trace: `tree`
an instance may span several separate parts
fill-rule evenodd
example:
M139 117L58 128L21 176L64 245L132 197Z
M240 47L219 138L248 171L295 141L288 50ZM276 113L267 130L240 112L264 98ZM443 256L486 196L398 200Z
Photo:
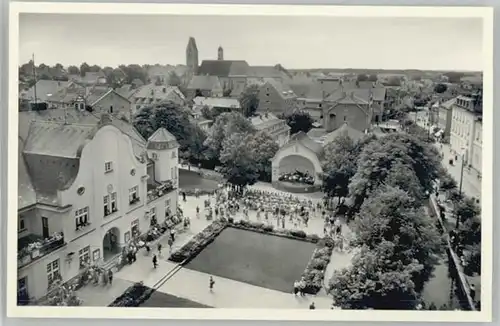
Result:
M239 100L242 113L246 117L250 117L254 115L259 105L259 87L256 85L251 85L247 87L241 94Z
M177 87L181 85L182 83L182 82L181 78L177 75L175 71L172 71L169 76L168 84L171 86L175 86Z
M279 147L275 140L267 133L262 131L254 134L249 135L246 140L246 146L247 146L252 158L253 158L261 179L265 181L271 181L272 171L271 159L275 156L279 149Z
M368 75L366 74L358 74L357 77L357 81L359 82L363 81L367 81L368 79Z
M63 69L63 65L59 63L56 63L54 67L55 68L59 70L62 70Z
M386 177L385 184L394 187L396 187L408 193L409 196L414 199L421 204L424 198L424 194L423 190L415 173L411 166L404 164L400 162L396 162L392 167Z
M370 81L376 82L378 80L378 76L376 74L372 74L368 76L367 80Z
M444 74L444 76L448 77L448 82L453 83L460 83L462 77L464 77L464 74L460 72L448 72Z
M294 134L301 131L305 133L309 132L312 128L314 121L308 112L296 110L294 110L291 114L287 114L283 116L287 123L290 128L290 134Z
M423 268L415 259L409 264L405 264L394 258L397 254L397 245L387 241L381 241L376 249L371 249L364 247L353 259L350 267L335 272L330 282L329 291L333 297L335 305L345 309L383 309L410 310L415 308L418 303L418 293L411 277Z
M220 160L223 165L221 171L227 181L236 187L240 191L248 185L254 184L258 178L258 172L255 159L252 155L253 154L249 147L246 144L249 135L242 133L234 133L224 139L220 156Z
M68 73L72 75L76 75L80 74L79 68L78 67L73 65L74 66L69 66L68 69Z
M384 241L392 242L395 246L393 261L400 261L405 265L409 265L416 259L423 267L421 272L412 276L413 281L419 290L431 274L433 267L437 262L442 249L442 239L433 220L416 201L403 190L389 186L382 186L374 194L365 200L352 225L354 231L357 235L356 241L372 250L377 248Z
M456 181L446 169L442 169L441 176L440 174L439 181L439 189L443 191L449 191L453 189L457 189L457 183Z
M133 79L138 79L142 81L145 85L148 81L148 77L146 69L137 64L133 64L131 65L126 66L124 65L120 65L119 67L126 77L126 83L128 84L132 84Z
M465 222L474 218L480 215L480 209L473 198L463 198L458 201L454 207L454 213L456 217L456 228L458 229L461 222Z
M346 197L349 191L348 187L351 179L356 172L357 166L357 157L359 154L358 148L353 140L347 136L343 136L336 138L325 146L324 151L325 152L323 164L323 191L330 197L338 197L340 204L340 199Z
M101 67L97 65L93 65L89 68L89 72L97 72L101 71Z
M388 86L401 86L401 82L400 78L399 78L395 76L390 78L389 79L385 84Z
M443 93L447 90L447 86L444 84L438 83L440 84L437 84L434 88L434 92L438 93L439 94Z
M246 134L255 132L253 125L241 113L235 112L230 112L226 113L223 113L218 116L215 121L205 142L208 149L208 159L218 159L222 150L223 145L222 144L224 140L234 133L239 133Z
M199 159L204 155L199 151L204 148L203 144L206 138L204 134L198 126L190 121L189 114L175 103L171 102L167 102L151 108L147 107L140 110L134 119L133 125L146 140L158 129L162 127L174 135L180 146L181 154L187 157Z
M155 86L161 86L163 83L161 77L157 76L155 82Z
M441 165L437 151L432 145L426 143L412 136L405 134L392 134L370 142L366 145L359 156L357 169L349 185L349 193L352 200L351 215L359 210L365 198L374 191L381 185L386 182L392 168L398 164L402 164L406 167L411 168L414 172L419 182L423 192L431 191L433 186L433 182L437 177Z
M86 74L86 73L90 71L90 66L86 63L85 62L81 64L80 69L80 74L83 78Z
M206 105L202 107L201 112L203 118L208 120L212 120L213 118L212 112L209 106Z

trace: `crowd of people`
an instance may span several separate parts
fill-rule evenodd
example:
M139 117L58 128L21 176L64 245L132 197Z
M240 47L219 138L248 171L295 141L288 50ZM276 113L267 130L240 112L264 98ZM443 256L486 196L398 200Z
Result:
M312 176L307 172L303 172L296 170L298 171L296 171L292 173L286 173L279 176L278 180L280 181L284 181L288 182L305 184L312 185L314 184L314 177Z

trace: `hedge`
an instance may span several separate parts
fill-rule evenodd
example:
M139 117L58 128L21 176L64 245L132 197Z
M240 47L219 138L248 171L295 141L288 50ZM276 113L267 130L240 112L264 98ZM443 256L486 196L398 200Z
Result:
M138 307L151 297L150 296L154 293L154 289L145 286L142 282L138 282L129 287L125 292L114 300L108 307Z

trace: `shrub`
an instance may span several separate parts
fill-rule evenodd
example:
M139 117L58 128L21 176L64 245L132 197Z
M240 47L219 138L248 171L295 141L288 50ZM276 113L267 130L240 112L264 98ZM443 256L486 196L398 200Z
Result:
M138 307L148 299L154 291L154 290L146 286L141 282L134 284L130 287L121 295L112 302L108 307Z
M234 218L233 217L229 217L228 220L229 223L234 224Z
M197 255L223 231L227 225L224 221L215 221L208 226L202 231L195 236L187 243L177 251L170 256L169 260L174 262L179 263L193 259Z
M310 268L318 270L324 270L326 267L328 263L325 259L317 258L313 258L310 263Z
M320 239L320 237L319 236L315 234L312 234L308 236L308 239L315 243L317 243Z
M264 225L262 229L267 232L273 232L274 230L274 226L272 225Z
M324 275L327 267L330 261L333 248L332 242L327 239L322 239L317 242L316 249L303 274L302 275L306 284L303 292L310 294L316 294L320 291L323 286Z
M290 233L293 236L300 238L306 238L307 234L304 231L300 230L291 230Z

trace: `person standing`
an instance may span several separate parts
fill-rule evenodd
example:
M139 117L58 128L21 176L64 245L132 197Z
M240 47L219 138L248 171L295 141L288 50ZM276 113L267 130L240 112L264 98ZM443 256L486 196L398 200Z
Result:
M209 283L209 288L210 292L213 292L215 282L212 276L210 276Z
M317 309L315 308L315 304L316 303L312 302L309 307L310 311L311 310Z
M158 252L161 257L162 244L160 243L158 243Z
M108 271L108 274L109 284L112 285L113 279L113 273L111 269Z
M154 255L152 261L154 269L158 268L157 267L157 257L158 256Z

